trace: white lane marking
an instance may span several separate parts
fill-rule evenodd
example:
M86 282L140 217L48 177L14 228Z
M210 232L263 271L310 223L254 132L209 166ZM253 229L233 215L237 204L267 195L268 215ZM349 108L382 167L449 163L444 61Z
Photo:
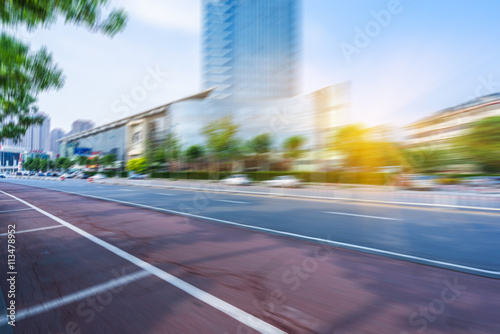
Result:
M347 201L343 204L371 203L378 204L391 204L403 206L435 207L458 209L489 211L500 211L500 208L457 205L430 203L404 202L392 201L375 200L340 197L315 196L305 195L287 194L276 192L277 193L271 192L245 191L228 189L205 187L207 188L195 187L185 187L170 185L156 187L160 188L177 189L194 192L198 191L203 192L223 193L246 194L268 197L292 198L335 201ZM59 189L43 187L29 184L29 186L65 192ZM10 183L26 185L18 182L10 182ZM79 195L79 193L74 193Z
M162 212L170 213L182 216L190 217L218 222L230 225L238 226L261 231L270 232L276 234L289 236L301 239L315 241L341 247L370 252L378 254L388 255L403 259L417 261L422 263L448 267L448 268L472 271L473 272L500 276L500 271L494 271L455 264L399 253L368 247L313 237L282 231L266 228L249 225L225 220L203 216L172 210L136 203L97 196L82 194L74 192L60 190L51 188L51 190L78 195L122 204L149 209Z
M135 190L129 189L121 189L121 191L127 191L130 192Z
M16 235L21 233L25 233L39 231L43 230L52 229L63 227L65 227L62 225L55 225L57 226L53 226L38 228L26 230L18 231L15 232ZM5 236L9 233L2 233L0 236Z
M250 204L247 202L236 201L228 200L215 200L218 202L223 202L237 204Z
M162 193L158 193L158 195L169 196L177 196L173 194Z
M330 214L339 215L352 216L366 218L378 219L383 220L393 220L400 221L403 219L384 217L375 216L365 215L356 214L337 212L325 212L323 213Z
M0 202L14 201L14 199L8 199L6 200L0 200Z
M119 278L76 292L69 295L46 302L26 309L22 309L16 312L16 320L20 320L34 316L63 306L68 304L73 303L91 296L99 294L110 290L120 286L125 285L151 275L151 273L144 270L139 271ZM0 326L7 324L8 318L6 319L0 319Z
M28 211L33 209L30 208L27 208L23 209L16 209L10 210L0 211L0 213L18 212L19 211Z
M39 208L15 196L0 190L0 192L30 207L44 215L61 224L117 255L176 287L197 299L202 301L224 313L238 321L259 332L264 333L276 333L285 334L287 333L244 311L204 291L144 261L126 252L121 249L106 242L83 230Z

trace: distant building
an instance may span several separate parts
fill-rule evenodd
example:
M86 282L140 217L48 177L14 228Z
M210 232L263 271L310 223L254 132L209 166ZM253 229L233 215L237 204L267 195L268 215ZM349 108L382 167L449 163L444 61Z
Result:
M48 151L50 143L50 125L51 119L47 114L43 113L38 114L46 117L43 123L39 125L33 125L28 128L22 140L15 146L24 148L30 151L34 150L39 151Z
M77 120L72 123L72 128L69 134L75 134L89 130L95 127L95 123L90 120Z
M184 101L192 100L197 101L205 99L211 90L178 100L131 116L75 134L71 134L59 140L61 146L60 150L61 156L73 158L77 156L89 156L96 153L100 155L114 154L118 161L125 162L132 159L143 157L146 149L146 144L148 140L154 140L161 141L168 132L172 130L173 106Z
M450 140L464 134L471 126L475 122L487 117L496 116L500 116L500 93L497 93L477 98L466 103L439 111L429 116L410 124L405 127L406 146L410 147L427 146L446 146Z
M65 136L65 132L63 129L58 128L54 129L50 132L50 138L49 151L51 151L55 157L59 154L60 143L57 141Z
M217 88L210 98L221 99L248 100L262 100L290 98L299 94L299 65L298 61L300 48L300 12L299 8L300 0L216 0L203 0L203 84L205 89Z

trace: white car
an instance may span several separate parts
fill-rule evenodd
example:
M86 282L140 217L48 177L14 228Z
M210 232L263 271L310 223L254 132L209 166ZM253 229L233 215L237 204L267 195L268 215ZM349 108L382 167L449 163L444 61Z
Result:
M105 179L107 178L106 175L102 174L96 174L93 176L92 177L93 180Z
M246 176L247 175L239 174L235 174L237 175L232 175L220 181L222 183L228 185L250 185L252 182L253 181Z
M263 184L267 186L274 187L300 187L301 185L301 181L293 176L279 176L270 180L264 181Z

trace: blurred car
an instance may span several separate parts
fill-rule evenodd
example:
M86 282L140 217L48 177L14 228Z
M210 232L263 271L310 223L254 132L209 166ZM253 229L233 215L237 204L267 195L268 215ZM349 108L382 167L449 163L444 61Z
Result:
M86 179L88 178L88 174L84 173L78 173L76 174L72 177L79 179Z
M146 179L147 177L147 175L143 174L135 174L127 178L132 179Z
M104 179L108 178L107 177L107 176L103 174L97 173L99 174L95 174L94 176L91 177L95 180Z
M500 177L496 176L493 176L489 177L471 177L466 180L465 183L466 186L477 188L484 189L486 190L490 188L500 188Z
M22 175L25 176L29 176L30 174L30 172L28 171L22 171Z
M37 177L38 176L42 177L45 176L45 173L41 172L37 173Z
M396 186L400 188L412 190L434 190L438 188L438 186L435 181L435 177L431 176L412 174L406 175L401 175L397 181Z
M0 178L5 178L6 177L5 174L1 173L0 174Z
M23 176L23 173L21 172L16 172L16 176Z
M237 175L232 175L220 181L222 183L228 185L250 185L252 182L252 180L245 175L241 174L235 174Z
M278 176L270 180L264 181L263 184L272 187L300 187L301 185L301 181L293 176L288 175L286 176Z

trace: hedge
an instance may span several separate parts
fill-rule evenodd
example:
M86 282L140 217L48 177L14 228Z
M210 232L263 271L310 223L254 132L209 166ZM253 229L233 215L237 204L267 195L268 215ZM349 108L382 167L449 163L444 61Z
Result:
M246 175L256 182L269 180L275 177L289 175L294 176L304 182L325 183L337 183L358 184L381 185L390 184L393 174L388 173L362 172L285 172L263 171L257 172L247 172L241 173ZM220 173L215 172L197 171L190 171L188 172L158 172L152 173L151 177L156 178L178 179L189 180L220 180L237 173L220 172Z

